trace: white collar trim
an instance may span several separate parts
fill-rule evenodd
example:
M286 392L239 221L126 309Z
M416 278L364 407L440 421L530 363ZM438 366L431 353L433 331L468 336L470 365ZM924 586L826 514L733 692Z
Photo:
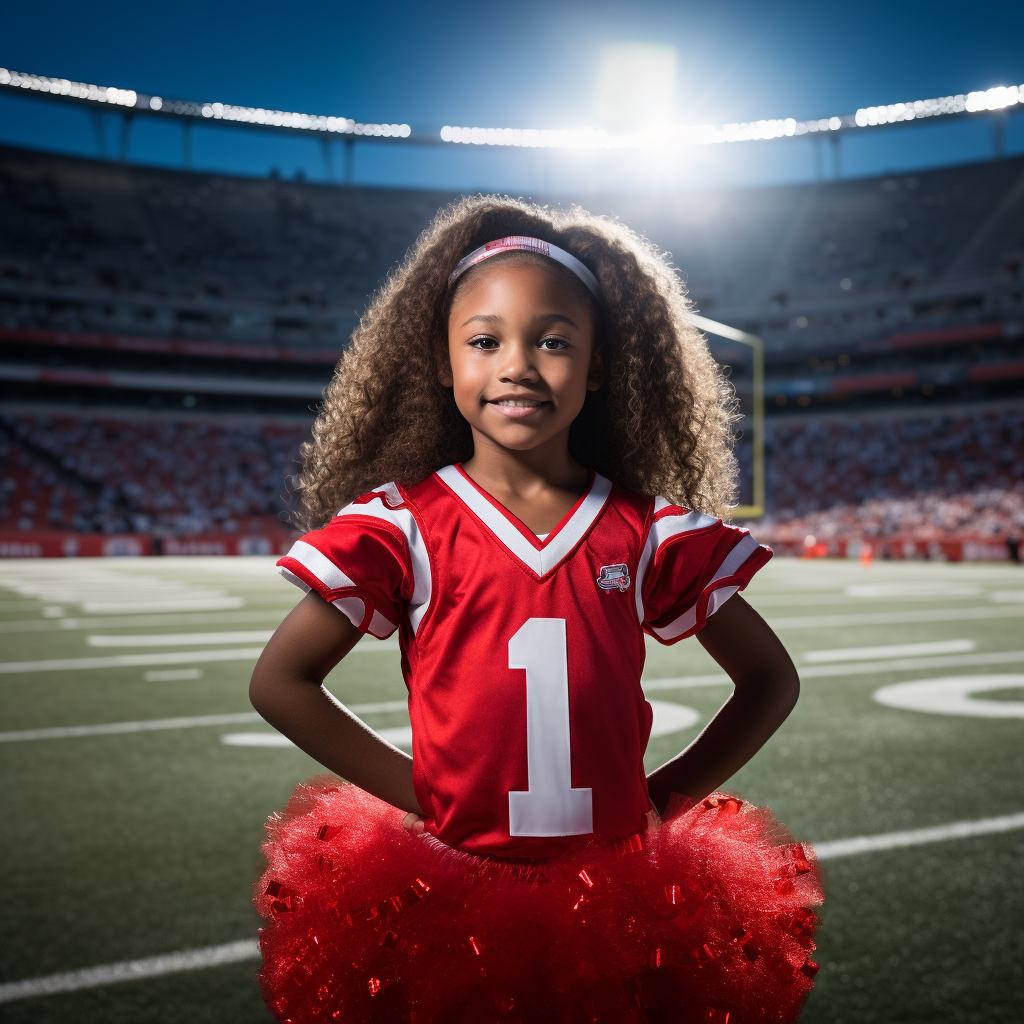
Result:
M607 501L611 490L611 481L596 473L589 490L570 518L538 549L524 536L503 511L490 501L453 465L437 471L437 476L476 516L503 545L521 562L538 576L543 577L552 571L573 551L596 520Z

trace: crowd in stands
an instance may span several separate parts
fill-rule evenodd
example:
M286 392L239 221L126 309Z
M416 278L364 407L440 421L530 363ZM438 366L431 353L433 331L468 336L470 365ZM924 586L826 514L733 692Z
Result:
M7 437L0 436L0 461L5 467L0 485L0 528L35 529L71 529L83 532L136 532L178 536L285 529L279 515L286 509L287 478L297 470L298 447L308 434L307 426L266 423L194 422L172 419L132 421L118 419L23 416L7 424Z
M280 516L287 504L287 478L297 471L297 452L309 429L303 424L154 419L137 420L62 416L21 416L0 434L0 457L5 468L0 484L0 528L25 530L59 528L108 533L130 531L179 536L285 528ZM770 427L766 445L768 513L758 530L766 537L807 532L820 538L908 536L923 540L956 534L991 536L1024 534L1024 407L969 415L938 415L904 419L859 419L776 423Z
M766 448L767 486L770 510L762 527L766 534L807 532L819 538L904 536L925 541L955 534L991 536L1024 534L1024 408L968 415L937 415L908 419L883 419L777 424L769 430Z

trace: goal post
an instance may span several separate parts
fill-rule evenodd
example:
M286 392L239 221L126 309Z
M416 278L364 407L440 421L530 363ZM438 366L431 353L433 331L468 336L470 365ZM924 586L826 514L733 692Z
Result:
M740 487L739 504L732 510L733 518L755 518L764 515L765 501L764 345L761 337L695 314L690 314L691 322L709 338L710 351L720 365L727 368L738 398L741 417L738 423L737 457L740 464Z

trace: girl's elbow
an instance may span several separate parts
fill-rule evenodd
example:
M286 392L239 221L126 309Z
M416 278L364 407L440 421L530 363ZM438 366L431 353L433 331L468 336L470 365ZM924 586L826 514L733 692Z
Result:
M261 672L258 664L250 679L248 690L248 695L251 705L259 714L265 718L270 699L271 692L263 673Z
M784 674L781 689L783 693L786 704L786 711L787 715L794 709L799 699L801 687L799 675L796 668L790 663L787 670Z

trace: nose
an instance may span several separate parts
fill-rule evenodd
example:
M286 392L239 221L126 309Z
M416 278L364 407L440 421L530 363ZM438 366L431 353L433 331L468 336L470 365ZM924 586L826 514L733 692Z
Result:
M540 376L533 359L534 350L532 345L521 342L505 346L503 352L504 358L499 370L499 378L502 383L513 384L524 384L538 382Z

